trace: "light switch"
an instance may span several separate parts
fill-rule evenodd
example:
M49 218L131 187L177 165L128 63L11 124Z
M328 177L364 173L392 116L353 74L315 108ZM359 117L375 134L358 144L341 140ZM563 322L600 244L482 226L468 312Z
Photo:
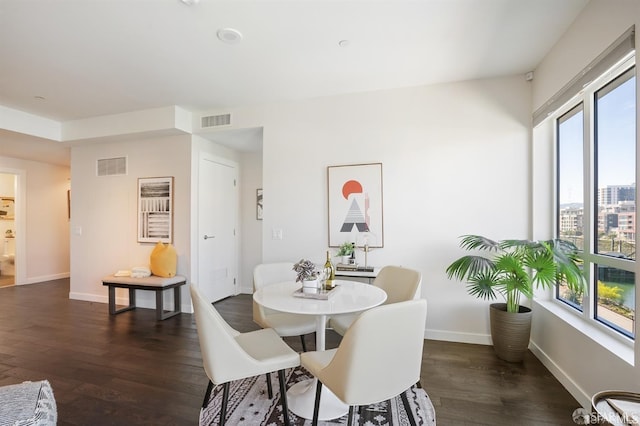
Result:
M272 240L282 240L283 238L283 232L281 228L272 228Z

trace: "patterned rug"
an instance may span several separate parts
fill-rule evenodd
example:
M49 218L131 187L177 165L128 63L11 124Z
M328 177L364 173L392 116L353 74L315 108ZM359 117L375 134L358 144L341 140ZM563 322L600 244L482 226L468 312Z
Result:
M237 381L231 383L227 414L227 425L266 426L278 426L283 425L283 419L280 402L277 374L273 373L271 379L273 386L274 398L268 400L266 379L264 375ZM361 407L360 412L355 415L353 424L363 426L432 426L436 425L435 416L435 411L431 401L425 391L414 386L396 398L376 404ZM213 391L208 407L200 413L200 426L207 426L218 425L222 396L222 386L216 386ZM313 377L303 368L297 367L286 371L287 389L297 382L308 379ZM290 412L290 421L293 426L310 426L312 421L301 418ZM340 418L328 421L320 421L318 425L331 426L347 424L347 415Z

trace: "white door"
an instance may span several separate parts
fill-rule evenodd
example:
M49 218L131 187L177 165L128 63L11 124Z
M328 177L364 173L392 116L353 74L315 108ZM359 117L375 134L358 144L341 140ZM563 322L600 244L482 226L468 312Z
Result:
M237 256L236 226L238 213L237 176L237 168L236 164L212 156L204 155L200 158L199 168L198 239L198 285L206 298L212 302L236 294Z

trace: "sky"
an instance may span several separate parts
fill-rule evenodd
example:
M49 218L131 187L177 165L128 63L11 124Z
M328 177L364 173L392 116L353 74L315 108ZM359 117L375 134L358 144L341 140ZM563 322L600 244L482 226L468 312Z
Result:
M636 157L635 146L636 137L635 132L635 77L632 77L615 89L599 98L596 107L598 115L597 128L597 140L598 144L597 165L598 188L614 185L630 185L635 183L635 161ZM583 203L583 159L582 154L583 112L574 115L562 123L559 130L560 192L560 204L575 203Z

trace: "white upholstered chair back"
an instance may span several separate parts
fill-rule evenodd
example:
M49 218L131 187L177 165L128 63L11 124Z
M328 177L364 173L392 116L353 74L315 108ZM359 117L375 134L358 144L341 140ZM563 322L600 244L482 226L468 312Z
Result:
M310 370L323 384L328 387L344 402L352 406L372 404L392 398L402 393L420 380L420 376L427 309L426 299L419 299L379 306L364 312L359 316L345 334L331 361L319 371ZM301 354L302 366L314 365L314 352L310 352L308 358L306 354ZM316 360L322 359L321 355Z
M388 304L420 298L421 292L421 282L422 278L420 272L415 270L398 266L384 266L379 272L372 284L384 290L387 294L387 299L384 304Z
M421 273L412 269L396 266L384 266L379 272L372 285L382 288L387 294L387 298L384 304L389 304L421 298ZM329 326L340 335L344 335L346 331L357 317L360 313L350 313L331 316L329 322Z
M297 367L300 363L300 356L288 346L274 330L269 328L243 333L239 332L228 325L211 303L206 300L195 286L191 283L190 288L204 368L209 380L202 407L207 408L214 385L223 384L222 399L218 424L225 425L230 382L249 377L266 374L268 398L273 398L270 375L274 371L278 371L282 411L285 425L289 425L284 369Z
M190 285L190 289L196 322L204 369L207 375L215 385L260 374L262 370L255 373L256 367L256 360L248 355L241 347L236 340L240 333L227 324L211 303L206 300L194 285Z
M266 285L285 281L296 280L296 273L293 269L294 262L281 262L279 263L271 263L259 264L254 268L253 277L253 292ZM253 301L253 318L256 323L262 327L269 327L269 323L266 319L266 316L274 313L275 311L263 307Z

